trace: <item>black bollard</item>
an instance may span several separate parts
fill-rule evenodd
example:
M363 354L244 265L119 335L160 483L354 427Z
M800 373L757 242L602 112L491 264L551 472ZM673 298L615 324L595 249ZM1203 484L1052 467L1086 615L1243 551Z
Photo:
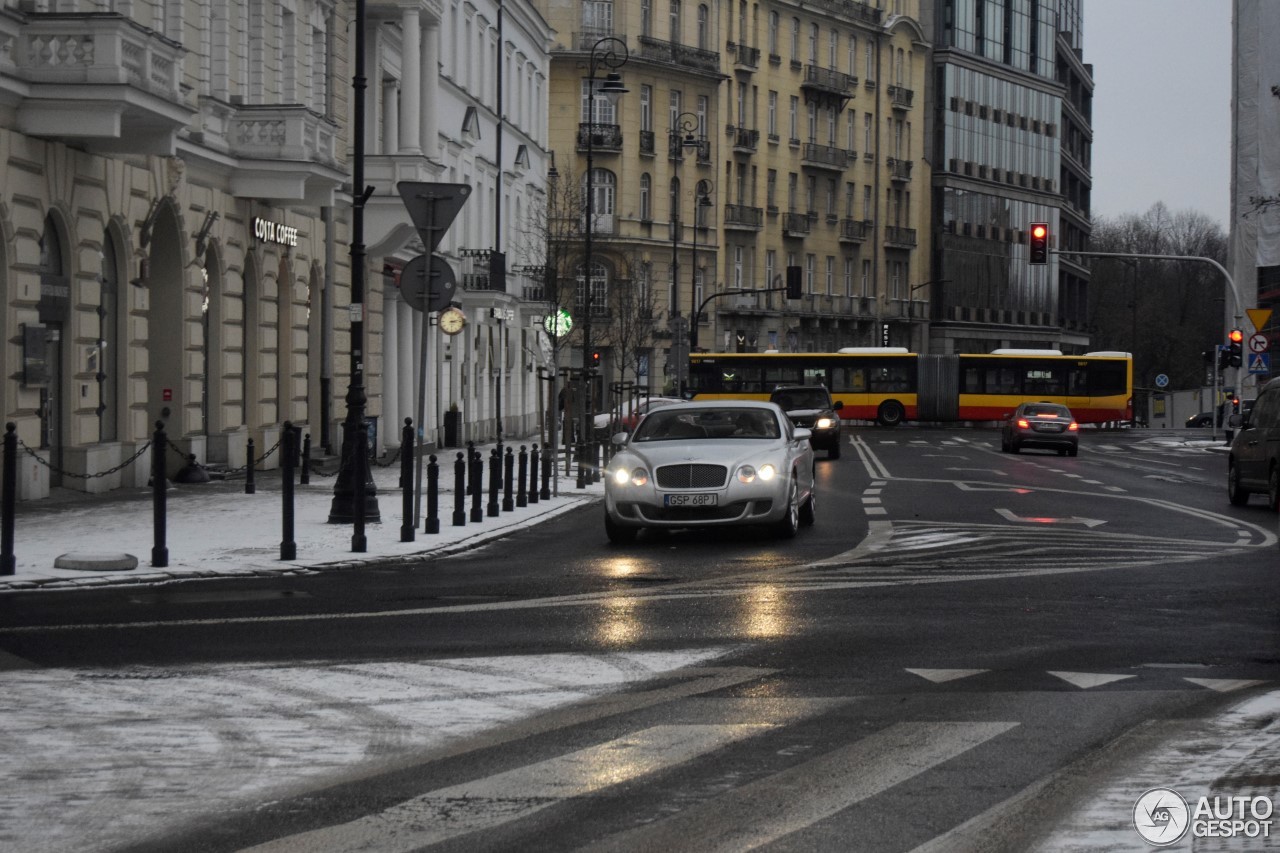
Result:
M256 494L255 473L255 450L254 441L251 436L247 442L247 446L248 462L246 472L245 494Z
M503 457L504 463L504 477L502 507L502 512L511 512L515 508L513 495L514 463L514 456L512 448L507 446Z
M536 442L532 444L530 455L530 460L528 473L527 502L530 504L535 504L539 502L539 496L538 483L540 468L540 453L538 444Z
M424 531L428 534L440 534L439 503L439 467L436 456L431 454L427 467L427 514Z
M600 458L602 450L602 442L598 439L592 441L590 445L591 461L590 478L590 482L595 483L600 483L602 478Z
M400 478L400 486L402 490L402 521L400 542L415 542L416 514L413 506L414 490L413 483L412 452L414 436L411 418L406 417L402 432Z
M15 540L14 531L16 508L16 491L17 445L16 424L10 421L6 426L6 431L3 441L3 467L0 485L0 576L14 575L16 571Z
M465 489L466 463L463 458L463 454L460 450L456 455L454 467L454 482L455 504L452 521L452 526L465 526L466 522L465 503Z
M285 422L282 437L282 532L282 539L280 547L280 560L296 560L297 551L294 533L294 478L296 459L296 446L297 436L290 422Z
M517 486L515 504L516 507L524 507L528 504L526 487L528 462L527 453L527 449L525 445L521 445L518 455Z
M576 481L576 488L581 489L585 488L587 483L586 468L586 444L580 444L575 447L578 466Z
M550 443L546 443L543 448L542 471L542 483L540 493L540 498L544 500L550 500L551 496L551 491L550 487L552 471L552 467L555 462L554 458L555 454Z
M481 482L482 478L482 463L479 469L471 464L472 460L479 458L479 454L475 447L474 441L468 441L466 453L469 466L469 477L467 485L467 494L472 495L483 489Z
M167 485L166 461L168 446L168 441L163 421L156 421L156 428L152 442L153 525L154 532L151 565L158 568L168 566L166 502L167 496L166 491Z
M501 476L501 458L498 451L495 447L491 452L489 463L489 499L486 508L486 517L497 517L499 513L499 502L498 498Z
M484 464L480 451L473 451L470 460L470 477L473 487L470 493L472 501L470 519L472 523L483 522L484 516L482 506Z
M310 482L311 435L308 432L303 441L300 483L307 486Z

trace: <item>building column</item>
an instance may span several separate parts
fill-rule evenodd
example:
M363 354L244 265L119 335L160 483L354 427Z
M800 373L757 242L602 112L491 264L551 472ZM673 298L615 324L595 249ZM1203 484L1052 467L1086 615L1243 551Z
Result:
M399 395L399 381L400 365L398 354L401 347L398 331L398 317L407 307L400 304L398 294L391 288L387 288L383 306L384 333L383 338L383 410L388 447L393 441L399 442L399 429L404 425L400 413L404 407L403 400Z
M399 130L399 152L411 154L421 154L421 108L425 100L421 76L421 65L423 32L421 27L419 10L416 6L402 10L401 26L402 38L402 65L403 99L401 120Z
M439 89L439 71L441 56L440 26L438 21L433 20L428 22L423 30L423 38L421 56L421 71L420 112L421 128L420 139L421 153L428 158L439 161L439 137L437 103L439 99L435 95Z
M383 80L382 87L383 115L382 138L382 154L398 154L398 128L400 124L399 113L398 81L391 79Z

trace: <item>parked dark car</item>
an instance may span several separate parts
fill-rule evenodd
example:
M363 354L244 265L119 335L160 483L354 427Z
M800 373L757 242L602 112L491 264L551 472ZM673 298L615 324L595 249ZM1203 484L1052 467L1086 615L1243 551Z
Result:
M1263 388L1249 412L1230 416L1229 423L1236 431L1230 447L1228 459L1228 496L1232 505L1244 505L1252 493L1265 493L1271 510L1280 510L1280 379L1272 379Z
M1077 456L1079 441L1078 424L1066 406L1045 402L1021 403L1006 419L1002 429L1001 451L1017 453L1024 447L1031 447L1055 450L1061 455Z
M811 430L810 442L815 449L825 449L829 459L837 459L841 456L842 440L841 418L838 414L844 403L833 401L827 387L820 385L794 385L776 387L771 394L770 400L781 407L795 426Z

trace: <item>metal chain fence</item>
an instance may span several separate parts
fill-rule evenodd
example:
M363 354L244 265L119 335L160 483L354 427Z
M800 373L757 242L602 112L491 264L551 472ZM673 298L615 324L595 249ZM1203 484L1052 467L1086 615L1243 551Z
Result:
M40 456L37 452L28 446L19 437L18 444L24 451L39 463L60 476L84 480L106 477L116 473L131 465L151 447L151 440L146 441L131 457L115 467L100 472L89 474L84 474L66 471L59 468Z

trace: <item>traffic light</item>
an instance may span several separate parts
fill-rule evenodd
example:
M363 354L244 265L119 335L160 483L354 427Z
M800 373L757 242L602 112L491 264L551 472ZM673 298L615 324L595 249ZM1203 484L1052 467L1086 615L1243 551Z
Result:
M1217 367L1219 371L1225 370L1229 366L1230 356L1230 350L1228 345L1221 345L1217 347Z
M789 299L798 299L802 297L802 268L799 266L788 266L786 269L786 297Z
M601 354L598 350L591 353L591 365L593 369L599 367L601 362Z
M1228 364L1232 367L1240 367L1242 364L1242 352L1243 332L1239 329L1231 329L1228 336Z
M1045 223L1032 223L1030 227L1030 243L1029 264L1034 265L1047 265L1048 259L1049 224Z

